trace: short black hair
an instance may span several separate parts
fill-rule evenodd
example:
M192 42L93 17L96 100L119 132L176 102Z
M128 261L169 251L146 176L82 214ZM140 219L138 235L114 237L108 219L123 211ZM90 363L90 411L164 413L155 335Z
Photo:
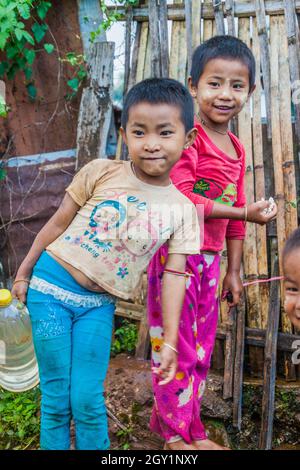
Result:
M282 257L283 261L291 252L295 250L300 249L300 228L295 229L289 237L286 242L283 250Z
M186 133L194 127L194 107L193 100L189 92L185 86L176 80L168 78L149 78L138 83L130 89L125 98L121 119L121 126L126 129L130 108L142 102L153 104L168 104L176 106L181 109L181 120L185 127Z
M205 67L208 62L213 59L220 58L234 60L238 60L245 64L248 68L249 74L249 86L251 90L255 83L255 69L256 71L255 59L252 52L244 42L234 36L226 35L221 35L219 36L215 36L206 41L195 49L192 59L191 76L192 85L197 86Z

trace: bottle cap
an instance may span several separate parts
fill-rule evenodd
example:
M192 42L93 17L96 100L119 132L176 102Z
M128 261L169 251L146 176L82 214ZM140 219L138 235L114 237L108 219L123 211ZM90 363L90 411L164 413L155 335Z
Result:
M4 307L9 305L12 301L12 296L10 291L6 289L0 289L0 307Z

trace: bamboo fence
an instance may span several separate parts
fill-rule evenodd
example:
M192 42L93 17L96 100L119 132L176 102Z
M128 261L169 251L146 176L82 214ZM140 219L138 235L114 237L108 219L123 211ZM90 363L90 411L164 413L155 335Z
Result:
M169 76L186 84L190 68L192 52L197 45L217 34L235 34L252 49L257 64L256 89L251 99L232 125L246 149L246 168L245 185L248 204L256 200L273 196L278 204L278 219L267 227L248 224L243 257L243 279L247 281L267 279L273 274L272 268L277 252L279 257L279 274L282 274L281 255L284 243L288 236L298 225L297 204L300 188L295 169L299 168L300 106L294 103L294 117L291 102L292 92L299 83L299 32L297 16L300 12L300 0L243 0L239 1L175 0L170 4L165 0L147 0L129 11L119 7L123 20L127 17L127 37L134 22L136 29L135 41L130 51L130 42L126 40L126 81L131 87L134 83L151 76ZM245 289L245 301L240 313L246 317L246 332L266 330L268 325L268 313L271 301L269 283L252 284ZM280 285L281 301L279 331L287 335L295 334L283 308L283 289ZM219 333L220 338L228 325L232 325L232 318L225 304L220 303ZM257 372L263 358L252 344L250 352L250 363L253 373ZM290 353L285 351L285 378L296 380L297 372L290 362ZM226 250L222 255L221 271L223 277L226 271ZM261 115L262 99L266 109L266 118L263 123ZM117 158L127 158L120 146ZM221 352L215 363L226 360ZM168 45L168 24L171 29L170 45Z

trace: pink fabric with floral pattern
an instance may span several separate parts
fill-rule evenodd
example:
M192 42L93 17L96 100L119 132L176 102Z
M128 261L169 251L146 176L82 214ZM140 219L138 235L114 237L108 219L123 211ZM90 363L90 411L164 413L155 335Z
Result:
M175 379L167 385L157 385L160 379L157 375L153 374L154 405L150 425L151 430L161 435L168 443L182 438L189 443L193 440L199 440L206 439L206 432L200 418L200 409L214 344L218 319L218 300L217 293L220 271L220 255L199 254L187 257L187 271L195 275L186 282L186 294L182 311L179 330L178 353L178 367ZM161 279L168 254L167 245L163 245L153 258L148 269L148 314L152 351L152 365L158 366L160 362L160 352L163 341L163 335L161 305Z

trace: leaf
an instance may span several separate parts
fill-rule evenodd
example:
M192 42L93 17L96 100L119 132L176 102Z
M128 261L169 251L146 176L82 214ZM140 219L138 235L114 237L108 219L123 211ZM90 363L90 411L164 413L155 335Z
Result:
M32 84L34 83L31 83L27 85L27 89L29 97L33 100L35 100L36 96L37 96L37 92L36 87Z
M25 77L27 81L31 80L32 76L32 69L28 67L27 67L23 69L25 70L24 71Z
M35 51L31 49L24 49L23 53L28 63L28 64L32 65L35 59L36 55Z
M27 41L27 42L34 46L35 44L34 38L33 38L29 32L25 31L23 32L23 36Z
M18 41L22 41L21 40L23 36L24 31L21 29L16 28L14 32L15 32L15 35Z
M50 2L42 1L38 7L37 8L37 13L40 19L43 20L44 20L46 16L49 9L52 5Z
M31 29L37 42L40 43L41 41L44 37L48 28L47 25L43 24L38 24L40 23L35 22L32 27Z
M68 86L75 91L78 91L79 83L78 77L77 79L76 77L72 79L67 81Z
M0 32L0 50L3 50L6 44L7 40L9 37L9 33L7 32Z
M8 59L13 59L18 53L19 52L17 47L13 46L6 48L6 54Z
M17 6L20 16L24 19L29 19L30 17L30 5L24 3Z
M8 68L9 67L7 62L5 61L1 61L0 64L0 78L4 77L5 73Z
M51 54L52 53L54 49L54 45L49 43L45 43L47 44L44 44L44 48L48 54Z

